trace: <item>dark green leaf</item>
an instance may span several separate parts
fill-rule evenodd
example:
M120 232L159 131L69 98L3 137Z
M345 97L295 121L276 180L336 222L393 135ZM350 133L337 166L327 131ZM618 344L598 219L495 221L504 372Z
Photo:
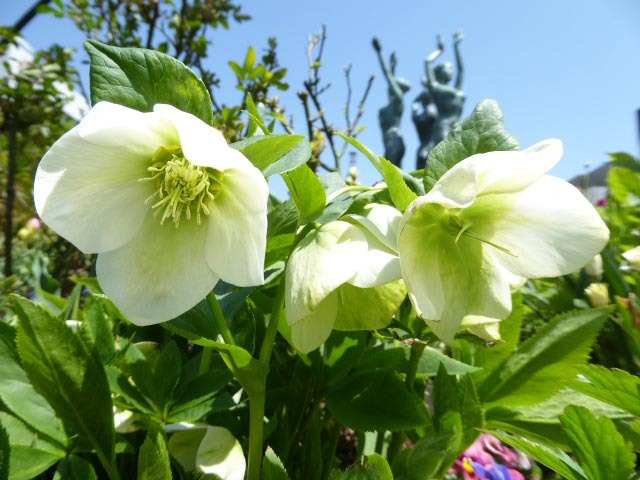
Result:
M508 445L522 452L531 457L537 462L546 466L569 480L586 480L587 478L582 469L574 460L561 450L552 448L509 435L496 431L489 431L489 433Z
M609 313L609 308L585 310L556 318L542 328L522 345L484 381L480 390L483 401L503 405L528 405L541 402L556 393L566 381L572 380L577 374L576 365L585 362L598 333Z
M392 200L394 204L399 211L404 212L409 205L417 196L406 184L399 168L386 159L381 157L380 160L383 171L383 176L388 188Z
M446 467L443 463L450 454L450 446L452 439L452 433L431 435L426 436L417 442L415 446L406 455L399 458L398 464L394 461L393 468L395 473L404 472L403 478L407 480L420 480L437 478L436 473Z
M263 463L262 476L263 480L289 480L289 477L284 466L273 450L269 446L265 452Z
M479 370L478 368L464 363L454 359L446 355L440 351L431 347L426 347L421 356L418 365L417 375L422 376L433 376L437 374L440 365L444 366L447 374L452 375L462 374ZM408 359L410 348L403 348Z
M19 319L18 338L19 351L25 370L35 389L48 401L65 424L78 433L88 443L98 450L99 455L108 462L113 462L115 455L114 449L115 439L111 394L103 366L87 351L83 344L64 323L28 301L19 297L13 297L16 311Z
M90 73L91 99L93 104L104 100L129 107L142 112L151 112L155 104L168 104L194 115L210 125L213 120L212 102L206 87L193 71L181 62L172 57L157 51L138 48L122 48L103 44L94 40L85 41L85 47L91 59Z
M397 374L389 370L360 372L347 376L343 382L327 394L327 404L332 414L342 423L358 430L379 430L400 431L412 429L429 424L430 418L426 403L406 387L404 383Z
M169 456L162 431L158 427L153 427L148 430L146 438L141 447L138 458L138 471L137 480L172 480Z
M10 448L9 437L7 432L2 424L0 422L0 478L4 479L9 477L10 465Z
M475 154L497 151L511 151L520 149L519 142L504 129L503 114L495 100L483 100L476 107L470 116L454 126L446 138L436 146L429 154L425 171L424 181L425 191L430 191L438 180L443 175L456 164L462 160Z
M92 465L81 457L74 455L64 458L59 464L53 480L91 480L98 479Z
M612 421L605 417L597 418L587 409L583 407L569 406L560 418L567 439L573 453L577 458L587 477L592 480L628 479L635 465L635 456L628 445L617 431Z
M312 170L306 164L282 175L290 191L291 198L295 204L298 211L298 225L303 225L308 223L318 217L322 212L325 206L326 200L326 196L321 182Z

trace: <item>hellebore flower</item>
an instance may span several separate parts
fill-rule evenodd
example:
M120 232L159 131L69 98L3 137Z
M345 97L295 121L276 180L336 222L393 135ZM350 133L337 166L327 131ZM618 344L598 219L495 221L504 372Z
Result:
M364 215L349 215L340 220L323 225L305 237L293 251L287 265L285 302L288 322L292 330L292 341L298 350L307 353L319 347L329 336L333 329L346 331L379 329L387 326L406 295L406 289L400 278L400 269L396 244L397 227L402 215L392 207L378 204L369 204L365 209Z
M103 291L131 321L139 325L147 325L169 320L186 311L205 297L220 279L239 286L263 284L263 267L266 239L268 185L262 175L242 154L228 146L221 133L192 115L168 105L155 105L153 112L144 113L116 104L102 102L97 104L79 124L60 138L44 156L36 173L34 192L36 209L46 224L85 253L98 253L97 276Z
M640 269L640 246L631 249L626 251L622 253L622 257L628 262L630 266L636 269Z
M230 431L223 427L201 424L182 423L168 425L164 428L171 435L167 446L168 450L187 472L197 471L206 474L210 474L223 480L243 480L246 468L246 463L242 448L240 444Z
M608 229L593 207L578 190L563 180L544 174L558 162L562 154L562 143L557 140L548 140L523 151L493 152L474 155L458 163L442 176L431 191L413 201L403 215L398 242L402 274L414 307L439 338L450 344L460 325L490 325L506 318L511 310L511 288L523 283L523 278L555 277L572 272L585 264L604 247L608 239Z
M600 307L608 305L610 303L609 299L609 295L608 284L604 283L592 283L587 287L585 289L585 293L593 307Z

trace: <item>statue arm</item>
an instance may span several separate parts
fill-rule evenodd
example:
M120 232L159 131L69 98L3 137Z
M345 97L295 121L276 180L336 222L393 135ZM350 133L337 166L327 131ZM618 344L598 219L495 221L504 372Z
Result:
M436 83L435 76L433 69L433 64L436 59L441 56L444 50L444 43L442 35L438 35L437 40L437 49L429 55L425 61L425 66L427 82L427 87L435 103L437 101L437 97L434 93L434 84Z
M382 50L381 45L378 39L374 36L372 43L377 55L379 61L386 79L390 87L393 91L396 96L400 99L402 98L402 92L396 81L394 74L390 65L387 63L382 54ZM395 52L391 57L392 62L395 64Z
M462 31L458 31L454 36L454 48L457 67L458 72L455 84L455 86L459 91L462 87L464 72L464 68L459 49L459 45L464 38Z

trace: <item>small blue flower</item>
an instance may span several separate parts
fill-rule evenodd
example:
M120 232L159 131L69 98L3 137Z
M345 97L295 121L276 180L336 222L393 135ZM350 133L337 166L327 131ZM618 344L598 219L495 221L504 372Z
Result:
M472 466L475 474L486 480L513 480L508 469L503 465L497 464L494 460L491 471L484 466L476 462L472 462Z

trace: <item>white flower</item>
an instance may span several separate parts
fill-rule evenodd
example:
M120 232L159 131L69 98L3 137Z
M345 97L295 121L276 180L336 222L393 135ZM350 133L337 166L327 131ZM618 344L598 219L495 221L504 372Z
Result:
M609 298L608 284L604 283L592 283L587 287L585 289L585 293L594 307L599 307L608 305L610 303Z
M586 272L589 276L596 277L600 278L604 272L603 265L603 260L601 255L597 253L584 267Z
M172 456L178 461L187 472L198 471L207 474L211 474L223 480L243 480L246 468L246 462L241 445L226 428L201 424L181 423L168 425L164 429L169 433L173 432L169 440L167 447Z
M298 350L307 353L320 346L329 336L333 329L346 331L379 329L387 326L406 294L406 290L400 278L400 267L397 255L396 239L397 227L402 214L387 205L371 204L365 208L364 215L349 215L340 220L323 225L303 239L294 250L288 262L286 274L286 310L288 322L292 329L292 341Z
M522 278L552 277L569 273L582 266L604 247L608 239L608 229L595 210L579 191L565 181L544 174L558 162L562 154L561 141L548 140L523 151L513 152L496 152L474 155L458 163L442 176L429 193L414 200L402 217L398 244L403 277L415 308L439 338L450 344L460 325L489 325L507 317L511 310L511 287L522 282Z
M622 254L623 258L628 261L631 267L638 269L640 269L640 246L639 246L627 251Z
M220 279L239 286L263 284L263 267L266 239L268 185L262 175L242 154L228 146L221 133L195 117L168 105L156 105L153 112L145 113L102 101L94 107L81 123L58 140L43 158L37 170L34 189L35 204L40 217L53 229L86 253L98 253L97 275L103 290L131 321L142 326L169 320L186 311L206 296Z

